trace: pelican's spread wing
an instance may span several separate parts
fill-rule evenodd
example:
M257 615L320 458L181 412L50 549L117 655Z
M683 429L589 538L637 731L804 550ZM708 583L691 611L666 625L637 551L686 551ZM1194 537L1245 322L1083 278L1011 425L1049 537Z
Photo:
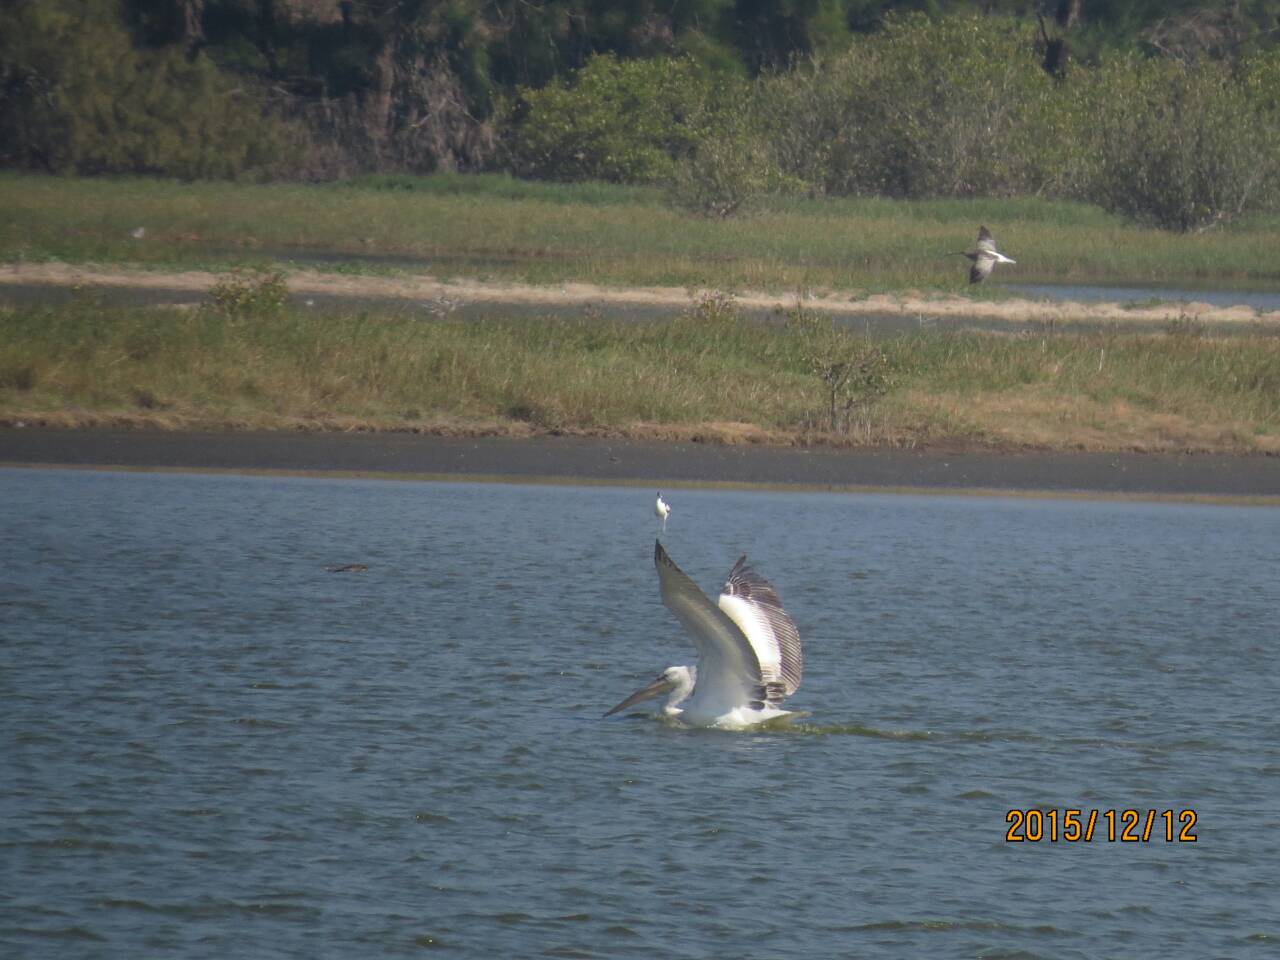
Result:
M725 706L726 710L753 703L761 705L767 700L780 701L781 690L768 690L755 649L742 630L721 608L712 603L702 591L669 557L660 542L656 541L654 556L662 599L690 635L699 654L696 679L698 697Z
M991 254L995 254L996 250L994 240L992 235L986 226L982 225L979 230L977 244L977 248L980 253L985 252Z
M719 598L719 606L738 626L754 650L766 683L782 683L785 696L791 696L800 686L803 669L801 643L797 627L785 610L775 589L769 582L748 566L744 555L733 568Z
M980 252L971 267L969 274L969 280L970 284L979 282L987 278L991 273L996 262L994 258L985 254Z
M970 284L980 282L988 277L992 272L995 263L1001 259L1001 255L997 252L993 237L986 226L982 225L979 229L976 250L969 256L973 261L969 275Z

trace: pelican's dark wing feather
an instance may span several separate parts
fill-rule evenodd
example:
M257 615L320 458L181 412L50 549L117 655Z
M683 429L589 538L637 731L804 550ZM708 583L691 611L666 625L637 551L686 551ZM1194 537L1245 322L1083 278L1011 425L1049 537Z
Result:
M969 277L970 284L980 282L985 279L991 274L996 261L992 257L981 254L979 254L970 268Z
M744 555L732 569L719 600L720 608L734 620L754 650L766 685L780 682L784 695L790 696L799 688L803 672L802 648L798 628L785 610L774 586L749 566Z

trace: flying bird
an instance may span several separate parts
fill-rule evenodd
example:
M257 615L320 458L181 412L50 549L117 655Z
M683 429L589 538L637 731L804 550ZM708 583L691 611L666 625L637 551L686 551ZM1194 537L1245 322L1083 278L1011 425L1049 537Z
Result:
M992 235L986 226L982 225L979 229L976 250L956 253L968 258L972 263L969 274L969 280L970 284L981 282L990 275L996 263L1016 264L1016 261L998 252Z
M662 497L660 491L658 491L655 503L655 515L662 521L662 530L665 534L667 518L671 512L671 507Z
M784 609L774 587L748 565L745 554L734 566L715 604L672 560L656 540L654 556L662 599L691 637L698 652L698 666L673 666L604 714L606 718L645 700L669 693L662 713L691 726L740 729L792 714L780 706L785 698L795 693L801 682L803 664L800 638L796 625Z

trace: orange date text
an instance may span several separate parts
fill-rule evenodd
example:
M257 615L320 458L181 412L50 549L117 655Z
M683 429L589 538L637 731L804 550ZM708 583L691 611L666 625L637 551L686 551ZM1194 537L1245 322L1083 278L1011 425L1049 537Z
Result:
M1140 809L1026 808L1009 810L1006 815L1007 828L1005 838L1006 842L1067 842L1147 843L1155 841L1174 842L1197 842L1195 828L1199 818L1195 809Z

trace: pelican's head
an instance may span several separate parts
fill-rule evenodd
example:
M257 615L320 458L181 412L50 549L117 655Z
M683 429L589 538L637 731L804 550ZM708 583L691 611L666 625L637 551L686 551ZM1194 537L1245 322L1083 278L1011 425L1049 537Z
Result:
M692 692L696 678L695 668L688 666L672 666L667 668L652 682L633 693L606 713L605 717L618 713L638 703L667 693L671 694L664 709L669 712Z

